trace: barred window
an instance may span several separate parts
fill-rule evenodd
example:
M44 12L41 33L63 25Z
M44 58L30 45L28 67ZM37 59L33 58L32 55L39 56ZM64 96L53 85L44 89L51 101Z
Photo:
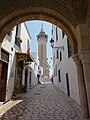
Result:
M60 50L60 61L62 61L62 54Z
M62 40L64 38L65 34L64 30L63 32L62 30Z
M56 42L58 39L58 30L56 26Z
M71 46L69 41L67 37L67 42L68 54L68 58L70 58L72 54Z

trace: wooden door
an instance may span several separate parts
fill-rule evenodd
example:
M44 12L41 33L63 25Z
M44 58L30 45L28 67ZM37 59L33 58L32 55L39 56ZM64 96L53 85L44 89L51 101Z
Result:
M0 61L0 102L4 102L5 100L6 95L6 91L7 77L8 65L9 64L2 61Z

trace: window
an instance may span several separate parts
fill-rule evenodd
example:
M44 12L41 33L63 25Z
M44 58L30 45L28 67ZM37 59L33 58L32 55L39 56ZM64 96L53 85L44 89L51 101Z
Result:
M17 35L18 37L19 28L17 24L16 29L16 33L15 39L15 43L20 49L20 42L16 37Z
M58 39L58 30L56 26L56 42Z
M70 58L72 54L71 51L71 46L69 41L67 37L67 44L68 54L68 58Z
M65 34L64 30L63 32L62 30L62 40L64 38Z
M38 69L39 71L39 67L38 65Z
M7 33L10 38L12 37L12 31L11 31Z
M52 30L52 36L53 34L53 28Z
M55 72L56 74L55 75L57 76L57 63L56 66Z
M57 58L58 60L59 56L58 48L56 52L58 53L56 53L57 55L56 59Z
M9 54L5 51L2 49L1 50L1 56L2 60L3 60L7 62L9 62Z
M19 31L19 26L17 24L16 29L16 36L18 36L18 31L19 33L18 29Z
M62 59L62 54L60 50L60 62Z
M20 46L21 48L20 43L17 39L16 37L15 42L15 43L20 49Z
M58 77L60 83L61 81L60 69L58 71Z

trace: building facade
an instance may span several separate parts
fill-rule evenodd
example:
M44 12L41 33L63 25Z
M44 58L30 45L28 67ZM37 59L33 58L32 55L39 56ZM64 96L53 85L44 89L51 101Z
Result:
M36 83L37 85L39 81L38 80L38 71L39 63L38 56L36 52L31 52L31 56L32 55L34 59L31 65L30 66L32 70L32 76L31 74L32 79L33 79L31 84L32 86L32 87L36 85Z
M10 100L12 98L13 94L17 94L21 92L23 80L22 82L22 75L24 68L26 71L27 66L25 65L24 64L25 61L32 61L30 54L27 53L30 44L31 38L26 25L25 23L22 23L18 25L13 28L5 37L2 43L2 53L1 51L2 58L0 62L0 67L2 68L0 72L1 76L0 83L0 102L4 102ZM24 86L25 84L27 88L26 78L24 78ZM2 83L2 87L1 85Z
M53 69L54 67L53 76L53 81L56 86L65 93L69 96L75 101L79 104L80 104L79 94L78 85L77 73L76 66L72 58L72 49L69 41L67 37L63 31L59 28L53 25L52 28L52 37L54 41L54 47L52 48L53 54ZM60 47L62 48L57 48Z

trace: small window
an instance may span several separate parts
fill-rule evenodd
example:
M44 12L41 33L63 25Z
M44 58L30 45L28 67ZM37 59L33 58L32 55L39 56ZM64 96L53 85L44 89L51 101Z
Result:
M69 41L67 37L67 44L68 54L68 58L70 58L72 54L71 46Z
M12 31L11 31L6 34L11 38L12 36Z
M58 39L58 30L56 26L56 42Z
M19 26L17 24L16 29L16 36L18 36L19 30Z
M39 71L39 67L38 65L38 69Z
M57 51L57 57L56 57L58 60L59 56L59 51L57 49L56 53Z
M62 54L60 50L60 61L62 61Z
M20 42L17 38L19 30L19 26L17 24L16 28L16 32L15 39L15 43L20 49L21 45L20 47Z
M58 71L58 76L59 82L61 82L61 78L60 69Z
M21 45L20 47L20 42L16 39L15 38L15 43L20 49Z
M62 40L64 38L65 34L64 30L63 32L62 30Z
M53 28L52 30L52 36L53 34Z

